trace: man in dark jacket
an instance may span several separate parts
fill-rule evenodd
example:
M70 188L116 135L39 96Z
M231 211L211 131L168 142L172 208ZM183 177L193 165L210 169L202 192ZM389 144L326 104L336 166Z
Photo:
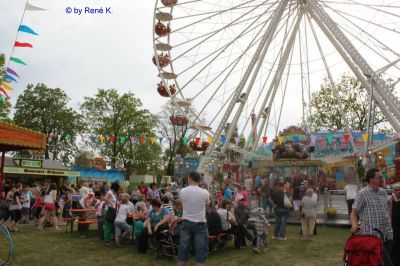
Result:
M284 184L281 182L274 190L271 194L270 198L272 203L273 203L275 214L275 221L274 234L273 239L278 240L286 240L286 226L288 215L288 208L285 207L284 202L285 193L283 188Z

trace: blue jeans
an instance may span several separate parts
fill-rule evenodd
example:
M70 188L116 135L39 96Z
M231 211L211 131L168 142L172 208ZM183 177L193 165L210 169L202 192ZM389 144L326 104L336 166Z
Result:
M209 248L208 250L208 228L207 223L197 223L186 220L183 220L181 224L180 239L178 250L178 261L184 262L188 261L191 248L194 242L195 254L195 259L197 263L205 263L207 260Z
M275 208L275 219L274 236L277 237L286 237L286 226L288 215L288 209L286 208Z

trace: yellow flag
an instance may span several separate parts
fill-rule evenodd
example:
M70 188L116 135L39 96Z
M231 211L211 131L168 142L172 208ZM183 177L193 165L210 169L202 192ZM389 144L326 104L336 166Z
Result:
M104 141L104 137L102 136L100 136L99 139L102 144Z
M278 140L279 144L282 144L283 138L283 136L278 136Z
M5 89L12 91L13 91L13 88L9 85L8 84L3 82L2 85Z
M151 137L151 144L154 144L157 140L157 138L155 137Z
M363 135L362 133L362 138L365 143L368 139L369 135L368 133L364 133Z
M209 136L207 139L207 140L211 145L213 138Z

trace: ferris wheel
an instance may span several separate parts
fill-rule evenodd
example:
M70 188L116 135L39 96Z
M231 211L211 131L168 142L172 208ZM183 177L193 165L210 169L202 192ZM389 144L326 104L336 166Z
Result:
M154 12L154 63L158 68L160 80L158 91L162 96L169 97L205 142L209 136L214 141L205 147L205 160L230 148L243 154L255 154L259 144L271 141L285 127L301 124L306 127L312 124L310 103L313 93L318 91L324 79L334 88L341 74L348 72L355 76L368 91L376 105L396 132L400 132L400 104L392 89L400 80L400 1L387 0L161 0L156 2ZM240 148L232 139L238 140L238 136L245 136L245 145ZM388 87L384 80L389 78L394 82Z

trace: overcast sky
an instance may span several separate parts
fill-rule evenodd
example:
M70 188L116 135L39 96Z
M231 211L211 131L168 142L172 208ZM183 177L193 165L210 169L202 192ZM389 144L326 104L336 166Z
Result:
M30 4L48 9L48 11L38 12L26 11L23 23L33 29L40 36L35 36L24 33L19 34L18 41L31 43L34 48L16 48L14 55L29 64L25 66L13 64L9 65L21 76L17 84L13 83L15 91L10 95L14 103L19 94L24 90L29 83L35 84L41 82L51 87L59 87L65 90L71 98L71 104L76 109L83 100L84 96L93 96L99 88L115 88L122 92L132 91L144 102L144 107L156 113L164 99L157 94L156 85L159 81L155 66L151 63L152 54L152 30L154 1L107 0L29 0ZM8 61L11 52L17 31L25 6L26 0L0 0L0 53L4 53ZM111 7L112 14L87 14L83 15L66 14L66 7L84 8L85 6L92 7ZM157 102L153 101L156 96Z

